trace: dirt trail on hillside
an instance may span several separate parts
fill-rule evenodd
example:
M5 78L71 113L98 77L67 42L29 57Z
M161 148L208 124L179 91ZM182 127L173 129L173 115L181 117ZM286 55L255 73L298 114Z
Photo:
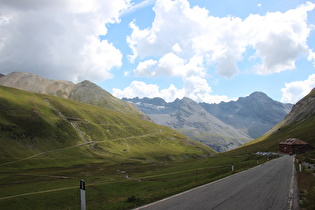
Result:
M89 145L90 146L91 144L100 143L108 141L112 142L116 141L132 139L137 138L142 138L155 135L158 133L150 133L148 134L144 134L144 135L128 137L113 139L107 140L95 141L91 142L87 142L71 146L61 148L47 151L35 154L31 156L21 159L4 163L0 164L0 167L3 166L16 163L19 162L31 159L41 155L44 155L49 153L56 152L64 150L71 149L77 147Z

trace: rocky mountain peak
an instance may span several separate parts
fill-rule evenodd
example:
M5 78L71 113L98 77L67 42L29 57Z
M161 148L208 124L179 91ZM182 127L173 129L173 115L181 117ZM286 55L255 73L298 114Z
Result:
M262 92L257 92L259 91L255 92L254 92L248 96L244 97L240 97L237 101L237 102L242 103L254 104L258 105L264 103L271 103L275 100L272 99L264 93Z
M248 96L250 97L259 98L263 97L267 97L270 98L267 96L268 95L264 93L259 91L256 91L252 93Z

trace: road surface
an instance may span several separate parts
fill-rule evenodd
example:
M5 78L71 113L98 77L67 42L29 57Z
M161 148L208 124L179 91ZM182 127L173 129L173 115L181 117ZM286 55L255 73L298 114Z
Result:
M220 210L279 210L298 209L297 200L296 186L294 183L294 179L293 156L283 156L283 157L272 160L266 163L250 169L211 183L199 187L157 202L139 208L137 209L154 210L179 210L192 209L197 210L202 209L213 210L211 209Z

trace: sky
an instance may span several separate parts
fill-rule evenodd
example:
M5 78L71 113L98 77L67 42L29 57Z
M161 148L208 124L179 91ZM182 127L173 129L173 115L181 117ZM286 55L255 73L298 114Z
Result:
M188 97L198 102L216 103L233 100L246 96L256 91L262 91L275 100L285 103L295 103L307 94L315 87L315 2L300 0L238 0L117 0L0 0L0 73L7 74L16 71L30 72L50 79L67 80L76 83L86 80L92 81L118 98L149 97L160 97L169 102L179 98Z

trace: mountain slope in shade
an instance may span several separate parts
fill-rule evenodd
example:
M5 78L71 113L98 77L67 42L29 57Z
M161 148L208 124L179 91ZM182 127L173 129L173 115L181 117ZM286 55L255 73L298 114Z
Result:
M245 143L251 140L251 138L245 134L222 122L210 114L196 102L188 98L178 99L171 103L167 103L162 99L158 98L150 99L146 98L142 99L137 98L133 99L122 99L131 102L136 105L155 122L158 124L167 126L176 130L194 139L202 142L220 152L236 148Z
M211 114L218 118L223 122L237 129L244 130L251 138L256 138L262 135L283 119L287 115L291 109L293 105L291 104L285 104L273 100L264 93L260 92L255 92L246 97L241 97L236 101L226 102L222 102L218 104L213 104L201 103L200 105L204 108Z
M13 72L13 73L0 77L0 85L16 88L27 91L35 93L48 94L70 99L78 101L83 103L95 105L107 108L125 113L139 115L142 119L151 120L145 115L135 106L131 104L116 98L106 91L93 83L88 81L84 81L77 84L68 81L58 80L53 80L47 79L31 73L19 72Z

